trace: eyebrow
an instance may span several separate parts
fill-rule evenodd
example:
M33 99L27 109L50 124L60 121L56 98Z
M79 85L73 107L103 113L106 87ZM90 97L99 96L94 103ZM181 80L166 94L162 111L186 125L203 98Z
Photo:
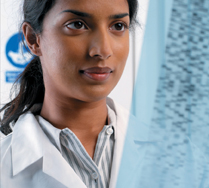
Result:
M81 11L67 9L67 10L62 11L60 14L63 13L67 12L72 13L78 16L85 17L89 17L87 18L93 17L89 14L84 12L79 12Z
M67 12L72 13L78 16L83 17L92 18L92 15L84 12L82 12L75 10L68 9L63 11L59 14ZM121 13L123 14L118 14L109 16L110 19L117 19L122 18L130 15L127 13Z
M122 18L130 15L127 13L123 13L121 14L111 15L110 18L113 19L117 19Z

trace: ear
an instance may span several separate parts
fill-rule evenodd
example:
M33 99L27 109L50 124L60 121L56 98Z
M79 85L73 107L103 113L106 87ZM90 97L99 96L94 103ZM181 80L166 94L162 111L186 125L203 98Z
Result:
M40 36L36 34L32 28L29 23L25 22L22 25L22 30L27 44L30 50L33 54L37 56L41 56L42 55L40 47Z

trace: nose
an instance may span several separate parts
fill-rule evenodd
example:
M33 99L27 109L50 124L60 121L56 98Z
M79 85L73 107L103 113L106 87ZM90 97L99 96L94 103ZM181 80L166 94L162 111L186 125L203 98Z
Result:
M104 60L110 58L113 54L112 47L112 43L113 41L111 39L110 34L109 34L107 29L98 29L98 30L94 32L96 33L92 33L91 44L90 42L89 52L89 56L92 57L98 58L102 60Z

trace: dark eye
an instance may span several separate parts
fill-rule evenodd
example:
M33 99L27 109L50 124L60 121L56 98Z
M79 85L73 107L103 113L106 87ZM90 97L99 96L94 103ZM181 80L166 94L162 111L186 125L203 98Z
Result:
M66 25L68 28L73 29L86 29L86 26L84 25L85 24L80 21L75 21L73 22L72 22Z
M120 31L124 31L126 27L123 23L117 23L113 25L112 28L114 30Z

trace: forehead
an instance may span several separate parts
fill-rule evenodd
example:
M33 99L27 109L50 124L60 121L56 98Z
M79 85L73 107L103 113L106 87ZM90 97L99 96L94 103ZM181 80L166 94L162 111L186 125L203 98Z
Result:
M101 17L105 17L113 14L124 13L129 13L129 6L127 0L56 0L56 2L54 6L50 12L53 14L58 14L67 9L73 9L88 13L93 15L97 16L97 18Z

